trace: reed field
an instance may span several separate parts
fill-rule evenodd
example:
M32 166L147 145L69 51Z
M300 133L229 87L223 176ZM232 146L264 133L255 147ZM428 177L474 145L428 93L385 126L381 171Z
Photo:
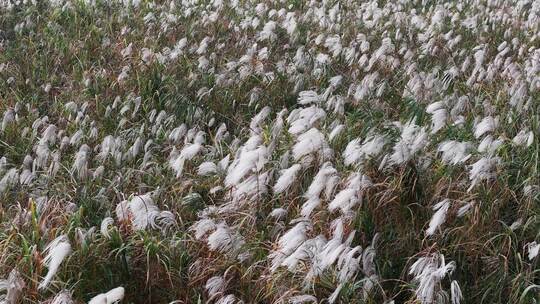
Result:
M0 0L0 304L33 303L56 304L168 303L263 304L344 303L361 304L540 304L540 1L536 0L266 0Z

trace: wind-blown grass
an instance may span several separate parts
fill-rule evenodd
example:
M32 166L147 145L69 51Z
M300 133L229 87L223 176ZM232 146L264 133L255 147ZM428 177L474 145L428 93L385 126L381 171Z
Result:
M0 1L0 294L1 303L327 303L535 303L540 300L539 243L538 101L540 97L540 5L534 1L276 1L91 1L58 0L52 1Z

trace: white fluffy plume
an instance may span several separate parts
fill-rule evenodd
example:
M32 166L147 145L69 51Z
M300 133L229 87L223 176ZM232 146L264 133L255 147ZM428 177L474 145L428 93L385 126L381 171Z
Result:
M125 200L118 204L116 208L116 214L119 221L129 221L135 230L143 230L147 228L159 229L163 230L176 225L175 217L170 211L162 211L156 206L152 197L152 193L147 193L142 195L137 195L129 200Z
M193 144L189 144L185 146L177 157L171 159L169 163L171 167L175 172L177 178L180 178L183 174L184 167L187 160L190 160L198 154L202 149L202 145L199 143L195 143Z
M71 254L72 250L71 245L67 236L65 235L60 235L46 246L45 251L43 252L47 254L43 260L48 269L47 275L43 279L38 286L38 289L43 289L47 288L50 283L57 272L62 262L67 256Z
M419 258L410 268L409 273L413 275L414 277L413 281L418 285L416 289L416 295L422 304L433 304L437 294L441 289L440 281L448 274L451 274L455 268L455 262L445 263L444 255L432 254L427 256Z
M298 175L298 174L302 167L298 164L293 164L290 168L282 170L280 174L281 174L276 183L274 186L274 193L277 194L281 193L287 190L295 181Z
M434 234L435 232L446 220L447 213L450 206L450 199L446 199L436 204L432 209L437 211L435 213L432 217L430 221L428 229L427 229L425 234L429 236Z
M92 298L88 303L89 304L111 304L120 302L124 297L125 293L125 289L122 287L117 287L105 293L101 294L98 295Z
M0 295L0 303L6 304L17 303L19 300L25 286L26 285L20 273L16 269L12 269L7 279L4 280L0 279L0 292L6 292L6 295Z

